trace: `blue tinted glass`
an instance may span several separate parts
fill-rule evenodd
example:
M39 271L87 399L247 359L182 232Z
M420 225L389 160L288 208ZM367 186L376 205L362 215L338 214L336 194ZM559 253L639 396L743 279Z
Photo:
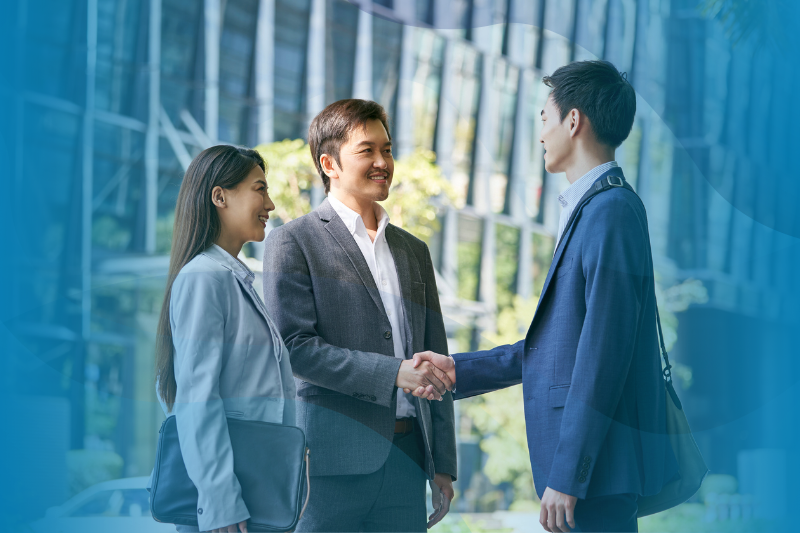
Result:
M275 23L275 51L274 122L275 140L281 140L287 138L304 138L306 134L305 102L306 86L305 82L307 43L310 8L308 0L298 2L287 0L276 0Z
M359 14L359 7L345 0L330 0L327 11L328 27L326 34L326 47L327 59L326 64L330 66L326 73L326 104L339 100L352 97L353 87Z
M161 72L161 103L171 117L178 117L181 110L188 109L195 115L195 119L202 123L203 81L203 48L200 38L203 21L203 0L163 0L162 7Z
M223 24L220 39L220 76L219 133L220 140L241 144L248 144L248 134L250 129L253 101L252 77L254 56L258 7L258 0L227 0L224 4Z
M414 72L412 94L412 106L414 117L414 142L415 146L430 150L434 149L434 145L442 80L442 67L444 47L444 39L433 31L415 28L414 45L415 68Z
M373 59L372 63L373 87L373 98L384 107L389 115L391 125L394 121L400 70L400 62L403 25L397 22L378 17L373 17Z

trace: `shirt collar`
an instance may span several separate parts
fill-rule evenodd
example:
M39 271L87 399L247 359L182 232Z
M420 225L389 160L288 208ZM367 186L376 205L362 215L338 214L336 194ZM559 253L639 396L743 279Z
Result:
M362 216L347 206L333 195L329 193L328 198L331 205L345 224L351 234L354 235L359 228L363 228L366 234L366 228L363 222ZM378 227L376 237L382 234L389 222L389 216L387 211L379 203L374 203L375 216L378 222Z
M591 187L598 176L611 169L619 166L616 161L611 161L597 166L593 168L572 184L563 192L557 197L562 207L574 206Z
M217 244L213 244L203 253L205 253L227 268L232 271L235 276L250 289L255 279L255 274L242 262L230 254Z

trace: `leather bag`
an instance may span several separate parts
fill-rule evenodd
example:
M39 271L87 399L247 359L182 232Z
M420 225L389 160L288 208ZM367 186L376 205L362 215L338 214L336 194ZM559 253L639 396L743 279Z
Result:
M307 505L310 492L310 482L308 466L310 454L303 431L297 427L271 423L228 418L227 422L234 459L234 472L241 486L243 500L251 516L248 522L248 531L261 532L289 532L294 530ZM160 430L150 498L151 514L157 522L198 526L197 515L198 493L186 470L179 443L175 416L170 416L163 423Z

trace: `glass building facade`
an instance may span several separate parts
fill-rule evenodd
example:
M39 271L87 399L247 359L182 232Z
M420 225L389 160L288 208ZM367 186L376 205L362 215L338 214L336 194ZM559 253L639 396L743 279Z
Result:
M17 315L6 320L14 341L53 372L34 389L64 408L69 422L62 426L66 448L113 451L123 457L122 475L147 475L153 465L156 433L163 416L154 398L153 346L167 263L174 207L182 176L193 155L216 142L250 145L305 137L309 121L329 102L350 97L375 99L388 110L398 158L416 148L432 149L464 208L443 211L434 251L447 324L455 349L474 348L498 309L512 305L513 296L538 297L552 257L559 213L558 195L568 184L564 176L547 174L543 167L539 115L548 93L541 76L574 59L605 58L624 71L639 93L637 120L617 159L647 205L656 266L663 284L696 277L708 286L710 301L687 311L675 358L694 368L694 423L709 427L720 410L732 419L744 408L704 393L727 350L760 340L746 334L748 320L793 319L781 287L798 287L790 268L800 256L792 237L769 229L799 225L788 200L763 193L752 173L754 153L780 150L763 144L764 132L753 126L747 140L737 133L749 114L775 112L778 98L753 81L762 70L774 67L767 56L752 62L743 51L729 52L724 63L706 62L698 51L727 46L718 28L685 0L418 0L414 1L268 0L20 0L13 6L4 46L13 51L13 75L4 82L2 94L15 104L4 120L14 134L5 144L10 180L18 191L34 189L47 176L39 210L13 210L14 221L39 237L21 242L14 265L27 273L7 292ZM717 323L719 336L728 320L740 321L742 334L709 355L701 347L708 330L693 324ZM747 434L726 454L713 454L711 469L736 474L737 450L762 446L757 435ZM705 451L732 436L721 429L705 433L699 442ZM744 403L768 395L766 378L739 400ZM733 384L745 380L744 370L729 369Z

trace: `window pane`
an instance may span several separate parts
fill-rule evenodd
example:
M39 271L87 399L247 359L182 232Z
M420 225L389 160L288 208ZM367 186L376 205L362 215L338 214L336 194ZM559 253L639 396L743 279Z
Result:
M433 26L434 18L434 9L433 0L416 0L416 16L417 20L425 23Z
M457 292L459 298L476 301L478 297L478 292L480 275L483 223L480 219L461 214L459 213L457 255L458 287Z
M400 67L401 46L403 26L399 23L375 16L373 20L373 59L372 63L373 87L373 98L384 107L390 119L390 130L394 122Z
M495 224L496 252L495 269L496 287L496 303L499 310L512 306L517 284L517 277L519 262L520 232L518 228L501 224Z
M246 143L254 102L252 98L252 71L258 7L258 0L227 0L224 4L223 26L221 34L220 63L219 138L224 141L240 144Z
M96 108L136 117L141 120L146 120L147 99L146 48L146 33L139 30L144 12L141 0L122 2L113 0L98 1L97 11L98 15L97 22Z
M328 29L326 36L327 65L331 66L326 75L326 104L352 97L359 12L359 7L344 0L330 0L327 11L328 23Z
M144 209L143 202L145 197L144 178L144 134L97 121L95 125L93 203L92 241L95 248L115 252L143 250L144 240Z
M182 109L188 109L194 113L203 109L204 88L203 86L201 61L203 57L199 34L203 21L203 0L164 0L162 6L161 88L161 103L172 118L177 117ZM194 118L202 123L202 117L198 112Z
M481 56L470 47L457 43L454 47L453 60L454 64L453 73L453 92L450 96L456 107L456 121L454 131L452 155L453 172L451 179L462 204L466 202L473 170L474 154L474 146L480 90L481 68Z
M306 89L305 81L309 18L310 10L309 0L276 0L275 23L274 125L275 140L305 138L307 133L305 111Z
M576 60L596 59L603 57L606 22L607 6L608 0L578 0L575 43L576 47L575 54Z
M518 84L518 70L498 60L495 64L494 88L498 110L494 123L495 130L492 136L496 141L493 156L493 170L490 180L491 207L493 211L499 213L507 211L507 189L514 130Z
M441 87L442 66L444 46L444 39L432 31L416 28L414 42L415 71L413 81L412 105L414 116L414 143L416 147L433 150L438 113L439 99Z

